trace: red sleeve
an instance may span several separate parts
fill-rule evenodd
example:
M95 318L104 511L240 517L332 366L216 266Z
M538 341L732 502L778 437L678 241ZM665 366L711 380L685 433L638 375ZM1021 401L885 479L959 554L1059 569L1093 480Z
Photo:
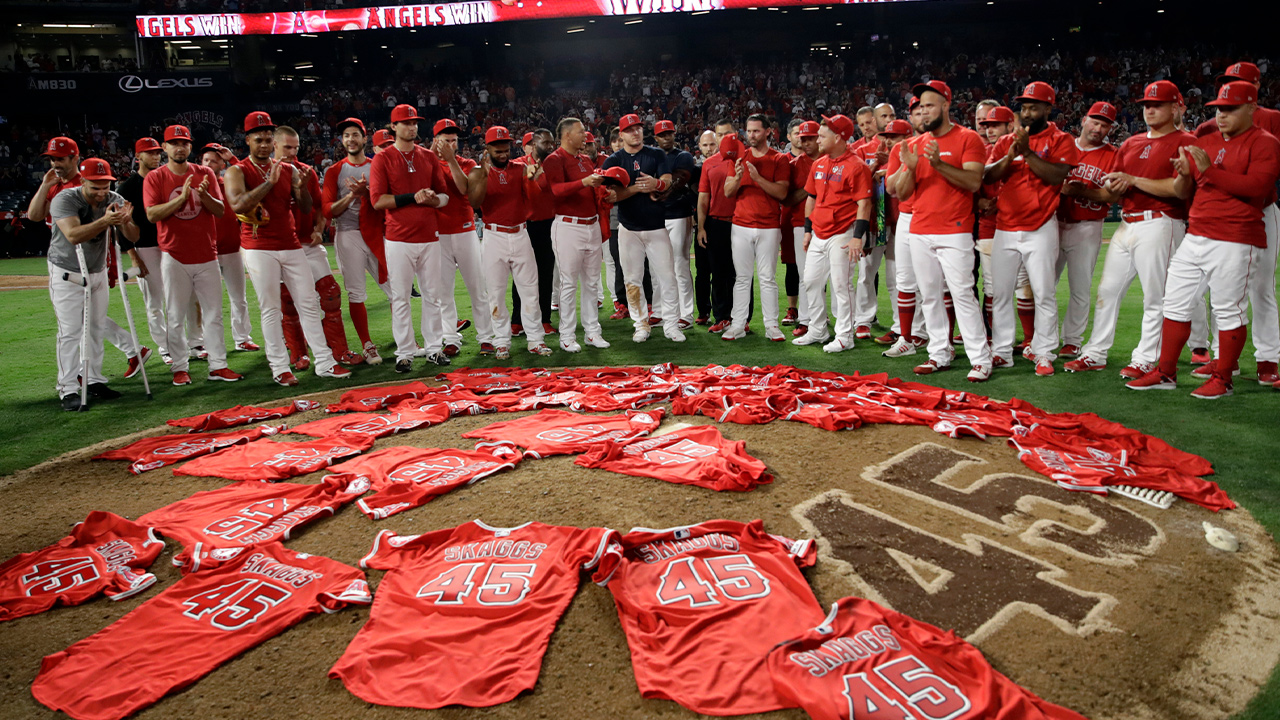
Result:
M773 179L776 182L785 182L790 183L792 171L791 162L791 155L780 153L775 156Z
M438 194L447 194L452 180L451 176L446 174L444 167L438 156L432 151L428 150L429 163L434 169L431 186L431 189Z
M1058 159L1054 161L1063 164L1077 165L1079 161L1074 138L1065 132L1058 135L1053 154Z
M857 183L853 197L854 200L859 201L872 198L873 193L873 181L872 174L868 166L861 163L857 165Z
M817 183L815 179L816 173L820 167L820 163L815 162L811 168L805 181L804 190L811 196L816 197L818 193Z
M1003 159L1008 152L1010 146L1015 136L1012 132L998 139L992 150L987 164L994 164Z
M1196 137L1203 137L1217 131L1218 129L1215 119L1210 119L1203 122L1195 128L1193 135Z
M159 173L151 172L144 178L143 199L144 207L150 207L167 202L167 198L162 198L162 188L160 188L161 179Z
M383 195L390 194L389 179L387 172L387 161L383 160L383 155L376 155L371 163L370 176L370 195L373 202L374 202Z
M548 185L556 197L570 197L583 187L580 181L566 181L562 159L554 153L542 162Z
M325 174L321 197L321 211L324 217L329 220L333 220L332 211L332 206L338 199L338 191L337 184L340 171L341 163L335 163L328 168Z
M1260 198L1265 198L1273 192L1275 183L1280 172L1280 143L1275 138L1263 135L1251 148L1247 171L1243 174L1231 172L1224 169L1212 166L1203 172L1203 176L1206 182L1230 194L1248 202Z
M224 203L224 211L230 211L229 204L226 203L221 183L215 173L210 169L204 168L204 174L209 182L209 186L208 191L211 197L219 201Z
M702 170L700 174L698 190L699 193L709 193L711 192L709 167L710 161L709 159L703 163Z
M964 145L962 149L961 166L966 163L976 162L985 165L987 150L980 137L975 133L966 133Z
M531 179L526 176L525 175L524 182L527 197L532 198L541 195L543 188L538 180Z

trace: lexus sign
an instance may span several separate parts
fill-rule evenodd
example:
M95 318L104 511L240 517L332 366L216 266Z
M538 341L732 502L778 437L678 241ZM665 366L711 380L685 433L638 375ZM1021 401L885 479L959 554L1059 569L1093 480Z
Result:
M176 90L209 89L214 87L214 79L210 77L170 77L155 79L147 79L134 75L126 75L121 77L118 84L121 90L127 93L135 93L145 90Z

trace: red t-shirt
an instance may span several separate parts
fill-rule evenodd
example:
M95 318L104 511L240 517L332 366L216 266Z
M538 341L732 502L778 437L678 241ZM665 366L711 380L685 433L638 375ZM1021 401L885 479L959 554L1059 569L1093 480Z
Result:
M108 512L92 511L83 522L76 523L69 535L38 551L17 555L0 565L0 622L43 612L57 605L73 606L89 601L101 592L113 600L120 600L131 596L153 584L157 577L145 571L164 548L164 544L141 519L136 523Z
M760 519L749 524L726 520L713 520L696 525L662 530L635 528L620 540L620 555L607 555L593 579L611 591L629 645L636 682L644 698L673 700L691 711L711 715L736 715L765 712L797 706L774 691L765 662L771 647L797 636L820 621L823 612L799 568L814 565L817 551L812 540L796 541L766 533Z
M478 521L421 535L399 536L387 530L379 534L370 553L360 561L363 566L388 571L380 583L370 616L328 675L342 680L348 690L365 701L377 704L428 709L454 705L486 707L506 702L535 686L551 633L579 587L580 573L596 568L609 547L616 547L617 532L606 529L551 526L533 522L513 528L495 528Z
M815 160L804 153L798 156L791 156L791 182L789 192L806 187ZM786 229L804 227L805 209L808 199L803 199L793 206L783 208L782 227Z
M375 439L438 424L448 419L450 415L447 409L437 406L429 410L408 410L385 413L354 413L337 415L301 424L286 431L287 434L301 434L316 437L329 437L344 434L364 435Z
M1107 143L1090 150L1082 150L1077 143L1076 147L1078 163L1068 175L1068 182L1078 182L1090 189L1102 188L1106 175L1113 171L1118 151L1115 147ZM1062 197L1058 214L1059 219L1066 222L1096 221L1105 219L1111 205L1079 197Z
M446 178L436 153L415 144L412 150L404 152L393 146L374 156L370 173L370 196L375 201L383 195L409 194L428 188L440 195L447 195ZM385 212L386 240L399 242L426 243L438 241L438 209L412 203L403 207L393 207Z
M492 442L509 443L524 448L524 457L541 458L553 455L582 453L598 442L623 442L648 434L658 427L664 411L659 408L651 411L629 411L624 414L609 416L590 416L557 409L549 409L519 419L499 422L462 434L463 438L488 440Z
M986 145L975 131L955 124L944 136L936 137L930 132L908 140L913 152L920 155L915 171L916 187L911 200L919 202L920 210L912 215L910 231L914 234L949 235L956 234L973 234L973 193L957 187L939 173L924 155L925 148L936 139L942 161L959 169L966 163L984 164L987 156Z
M529 219L536 204L547 194L539 182L525 178L526 165L512 161L501 169L491 166L487 177L486 196L481 205L481 210L484 222L509 227L516 227Z
M752 179L749 171L745 169L736 195L737 199L732 220L733 224L743 227L770 229L780 227L781 213L781 203L767 194ZM747 148L740 159L755 166L764 180L776 182L789 182L791 178L790 156L768 147L764 156L756 156L753 150ZM733 166L729 166L729 173L733 172Z
M1117 152L1113 167L1114 171L1126 173L1133 176L1151 179L1173 179L1177 174L1172 162L1179 157L1179 148L1194 143L1195 137L1183 131L1175 131L1157 138L1150 138L1147 133L1135 134L1124 141ZM1175 197L1161 197L1149 194L1134 187L1122 196L1120 202L1123 213L1140 213L1148 211L1159 213L1178 219L1186 219L1186 203Z
M292 207L292 175L294 167L284 164L278 181L267 193L260 204L269 219L267 223L256 227L247 223L241 223L241 247L245 249L277 251L302 248L296 236ZM265 182L270 172L270 166L264 169L257 165L250 156L236 164L242 172L246 192L251 191Z
M62 651L45 657L30 690L35 699L51 709L63 711L78 720L119 720L155 703L169 693L188 686L226 662L317 612L334 612L350 604L368 604L372 600L363 572L328 558L297 553L275 542L255 547L214 550L199 571L190 574L106 628Z
M845 232L851 228L858 215L858 201L871 198L873 192L871 171L862 159L853 153L847 151L837 159L824 155L814 162L805 187L806 192L815 199L814 209L810 215L815 236L828 239Z
M419 381L413 381L406 384L355 389L344 392L340 397L338 403L331 404L326 407L326 412L332 413L343 412L366 412L387 407L406 399L420 398L440 394L446 388L430 387Z
M330 468L334 476L349 482L364 480L372 484L374 495L358 500L358 507L371 519L382 519L403 511L421 506L439 496L474 483L499 472L514 468L521 458L518 452L506 445L489 445L477 450L445 449L394 446L358 457Z
M1026 161L1019 156L1013 162L1004 178L997 202L998 206L997 229L1011 232L1037 230L1055 216L1061 196L1061 185L1048 185L1034 174ZM1076 165L1077 155L1074 139L1051 122L1046 129L1029 137L1031 151L1049 163ZM991 156L996 162L1005 156L1016 137L1015 132L998 139Z
M596 218L598 214L595 189L583 186L581 181L595 172L595 166L591 158L584 153L573 156L562 148L557 148L543 163L545 177L554 199L555 214L580 218Z
M887 183L891 182L894 176L903 167L900 155L900 147L896 144L889 153L889 159L886 168L885 179ZM914 220L914 202L915 196L913 193L912 197L905 200L898 199L898 209L900 214L913 215L912 220Z
M295 165L310 171L305 183L306 191L310 194L312 201L312 209L304 214L296 201L291 201L291 211L294 217L295 230L301 245L309 245L312 241L312 235L317 215L322 215L322 191L318 175L314 168L299 161L295 161Z
M1258 127L1253 127L1229 139L1217 132L1197 139L1194 144L1208 152L1210 166L1206 171L1195 173L1196 188L1188 214L1188 233L1223 241L1242 243L1262 248L1268 243L1262 212L1274 196L1276 179L1280 174L1280 140Z
M449 203L440 210L438 217L439 234L457 234L475 230L475 213L467 196L459 191L457 186L453 179L450 167L445 161L440 160L441 169L446 181L446 191L450 198ZM475 161L458 156L457 161L465 176L478 165Z
M174 470L175 475L224 478L228 480L255 480L267 482L283 480L321 470L341 459L364 452L373 446L374 438L360 435L345 435L302 442L278 442L267 438L232 447L195 459Z
M998 205L993 207L993 211L990 215L978 215L978 239L994 239L997 222ZM988 184L984 182L977 197L993 200L997 199L1002 182ZM986 163L990 164L993 160L992 152L995 146L990 144L986 149Z
M94 456L93 460L131 460L130 472L137 474L217 451L230 446L247 443L262 437L280 432L285 426L262 425L257 427L228 433L211 432L188 434L178 434L145 438L124 447Z
M225 183L220 176L217 181L219 190L222 194L224 205L224 213L222 217L216 219L216 251L218 255L237 253L241 249L240 231L240 223L226 198Z
M707 212L708 217L728 222L732 220L738 198L725 196L724 189L725 180L733 171L733 163L728 160L718 152L704 161L699 181L699 193L709 193L709 204Z
M188 174L178 175L171 171L167 165L161 165L144 177L143 190L144 206L149 207L165 204L180 195L187 177L191 175L191 192L185 205L169 216L156 223L158 243L161 250L182 264L200 264L217 260L218 219L204 208L195 190L206 178L209 182L208 192L213 199L223 201L222 184L210 168L188 164ZM234 215L228 204L224 204L224 211Z
M576 459L575 464L590 468L597 468L634 476L652 478L678 484L694 485L718 491L749 491L761 484L772 483L772 478L764 463L748 454L744 441L728 441L713 424L680 429L657 437L637 439L629 443L606 443L598 444Z
M284 406L268 408L238 405L227 409L166 421L169 426L190 428L190 432L200 432L235 427L255 422L281 418L321 407L319 403L308 400L296 400Z
M545 171L536 181L541 192L530 196L530 208L527 220L531 222L551 220L556 215L555 198L548 183ZM528 157L520 157L509 161L514 164L526 165L529 159ZM521 222L526 221L522 218Z
M916 717L923 718L1049 720L1086 720L1077 713L1042 700L996 671L979 650L955 635L864 599L849 596L837 602L822 624L771 650L767 663L774 687L781 696L804 709L813 720L858 720L876 717L895 718Z

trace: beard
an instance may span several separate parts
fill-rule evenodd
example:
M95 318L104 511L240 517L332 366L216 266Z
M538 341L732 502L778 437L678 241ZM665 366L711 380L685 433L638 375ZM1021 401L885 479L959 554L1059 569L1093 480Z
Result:
M502 170L506 168L510 161L509 158L500 162L490 156L490 162L493 167L497 169Z
M939 128L943 124L944 118L943 114L938 116L938 117L930 121L926 121L922 123L922 132L931 132Z
M1033 135L1038 134L1046 129L1049 121L1047 117L1043 117L1034 121L1027 126L1029 133Z

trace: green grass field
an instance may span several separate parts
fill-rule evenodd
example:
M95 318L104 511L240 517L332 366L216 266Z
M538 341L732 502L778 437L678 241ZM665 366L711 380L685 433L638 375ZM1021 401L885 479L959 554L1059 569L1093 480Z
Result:
M246 375L245 381L230 386L198 379L191 386L173 387L158 356L149 364L154 400L145 400L140 377L122 380L126 358L108 345L104 370L124 398L94 405L88 413L64 413L55 395L54 343L56 327L47 289L0 291L0 327L4 327L0 371L6 389L0 404L0 422L11 434L0 462L2 476L70 450L160 424L169 419L241 404L259 404L303 393L340 388L345 385L400 382L436 371L418 360L413 375L397 375L389 362L379 367L357 367L351 381L326 380L305 372L297 389L276 387L262 353L230 353L230 368ZM1181 387L1175 392L1138 393L1126 390L1117 374L1137 341L1142 291L1135 282L1122 308L1121 322L1108 371L1080 374L1059 373L1049 378L1036 378L1030 363L1020 362L977 387L967 382L962 358L955 370L928 378L929 384L980 392L998 398L1017 397L1054 412L1091 412L1164 439L1179 448L1208 457L1217 469L1216 480L1273 534L1280 528L1280 458L1274 437L1280 417L1280 393L1254 382L1253 345L1247 345L1234 397L1212 402L1198 401L1188 394L1199 383L1189 376L1185 354ZM767 342L758 316L751 337L730 344L695 327L684 345L674 345L657 333L647 344L633 345L629 321L603 321L605 336L614 346L606 351L587 347L576 356L560 351L545 359L524 353L524 340L517 338L509 365L627 365L666 362L695 366L710 363L758 365L789 364L817 370L877 372L908 378L919 356L891 360L880 356L880 347L867 342L848 352L829 356L819 348ZM1239 720L1271 720L1280 716L1280 674L1276 675ZM384 347L391 342L389 310L380 291L370 282L369 318L375 341ZM0 261L0 275L45 274L44 258ZM499 365L493 359L479 357L471 330L469 340L453 367ZM136 286L129 288L142 342L154 348L141 317L142 297ZM456 292L459 317L471 317L470 300L459 281ZM112 292L111 316L123 325L124 317L118 290ZM253 297L249 298L255 340L262 341ZM881 303L880 322L890 322L887 297ZM1066 308L1066 278L1059 287L1059 305ZM355 332L348 327L348 342L355 342Z

